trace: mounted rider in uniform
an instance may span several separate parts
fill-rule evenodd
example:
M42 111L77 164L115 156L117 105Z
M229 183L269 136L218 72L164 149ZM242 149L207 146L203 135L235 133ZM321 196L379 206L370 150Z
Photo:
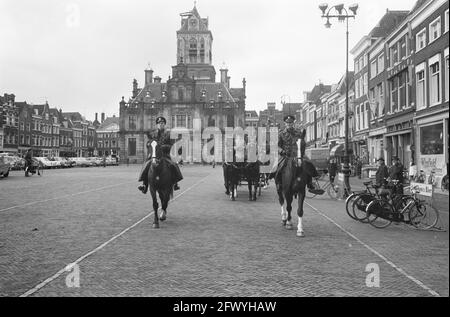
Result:
M301 139L300 147L300 158L302 161L308 158L305 155L306 143L305 138L306 134L306 130L301 131L294 128L295 117L291 115L284 116L284 122L286 123L286 127L279 132L278 142L279 152L280 156L275 174L275 182L278 189L281 184L281 173L287 161L287 158L297 158L298 152L297 140ZM315 188L312 182L312 178L307 179L307 186L310 192L316 194L321 195L325 192L321 189L315 189Z
M174 190L179 190L178 182L183 179L181 172L178 165L174 162L172 160L170 156L170 149L174 143L170 137L170 131L165 129L166 121L165 117L157 117L156 122L158 128L154 130L147 133L149 141L147 143L148 147L153 141L157 142L155 157L163 159L169 164L171 170L172 178L174 185ZM151 154L149 153L146 161L140 173L138 181L143 181L143 185L141 185L137 188L145 194L148 189L148 181L147 177L149 168L151 163Z

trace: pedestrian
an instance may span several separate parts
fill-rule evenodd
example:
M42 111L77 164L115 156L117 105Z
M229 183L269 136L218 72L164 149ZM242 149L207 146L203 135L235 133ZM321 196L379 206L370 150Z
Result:
M106 157L107 156L103 155L103 166L105 169L106 165Z
M376 185L382 188L384 188L386 185L386 181L389 176L389 172L387 166L386 167L384 158L380 157L377 161L378 167L376 174L375 181Z
M337 166L336 159L334 158L330 158L329 163L329 168L328 166L329 173L329 177L330 183L334 183L335 178L337 171Z
M397 156L393 156L392 159L392 165L389 171L389 178L393 180L398 180L398 185L394 186L394 190L396 194L403 194L403 180L404 182L403 173L403 166Z

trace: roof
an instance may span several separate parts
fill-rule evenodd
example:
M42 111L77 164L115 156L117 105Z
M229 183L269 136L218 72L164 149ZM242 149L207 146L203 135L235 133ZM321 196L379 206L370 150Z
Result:
M377 25L373 28L369 34L370 37L374 38L385 37L399 25L408 15L410 11L404 10L398 10L390 11L392 10L387 10L386 14L381 18Z
M63 117L64 117L72 121L84 121L83 117L82 116L79 112L64 112L62 113Z
M107 127L112 125L115 124L119 125L119 117L114 116L112 117L107 117L101 124L98 128L98 130L102 130L107 128Z
M307 93L307 100L305 101L310 101L314 102L319 99L322 94L331 92L331 85L325 85L321 83L319 84L314 86L312 90L310 90L312 91Z

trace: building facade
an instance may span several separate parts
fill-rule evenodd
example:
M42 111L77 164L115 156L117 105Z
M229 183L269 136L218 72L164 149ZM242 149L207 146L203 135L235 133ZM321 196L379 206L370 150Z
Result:
M428 175L435 173L437 185L439 188L442 177L448 173L449 123L449 7L448 1L426 1L411 17L410 26L412 35L411 50L415 51L413 60L414 70L411 77L415 88L415 106L414 121L415 131L413 143L413 150L415 154L417 169L422 170Z

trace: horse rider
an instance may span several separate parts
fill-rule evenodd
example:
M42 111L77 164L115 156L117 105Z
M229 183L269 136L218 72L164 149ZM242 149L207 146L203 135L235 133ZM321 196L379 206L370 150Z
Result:
M275 173L275 182L278 189L281 184L281 173L287 161L287 158L297 158L297 153L298 151L297 140L301 139L300 146L301 161L307 159L305 155L306 145L305 137L306 135L306 130L301 131L294 128L295 117L291 115L284 116L285 128L279 132L278 145L281 158L279 159L277 169ZM323 190L317 189L314 186L312 182L312 178L309 177L307 181L307 185L309 192L319 195L323 195Z
M169 164L172 174L172 178L174 185L173 190L179 190L178 182L183 179L179 166L174 162L172 160L170 156L170 149L174 143L170 137L170 131L165 129L166 121L165 117L159 117L155 120L158 127L157 129L147 133L148 139L149 139L148 144L151 144L154 140L159 144L156 148L156 157L160 157L165 160ZM147 176L149 168L151 164L151 157L150 153L141 171L138 181L143 181L143 185L141 185L137 188L145 194L148 189L148 181Z

